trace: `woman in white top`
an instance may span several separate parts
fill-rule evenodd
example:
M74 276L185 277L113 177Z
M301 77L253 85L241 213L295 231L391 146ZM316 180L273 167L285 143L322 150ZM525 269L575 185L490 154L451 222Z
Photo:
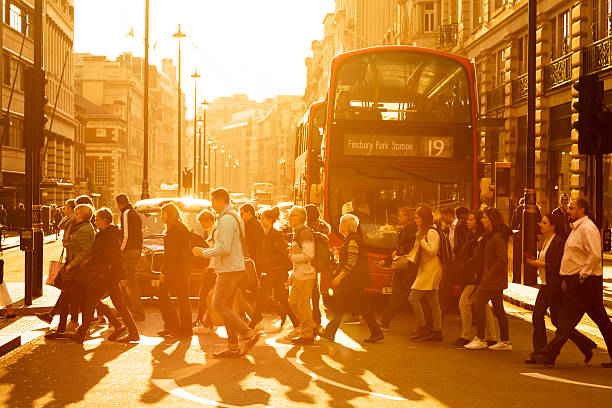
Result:
M542 218L540 225L541 232L545 239L537 259L529 257L525 261L530 265L538 268L538 280L541 285L537 295L532 316L533 332L533 347L535 353L539 353L547 343L545 320L545 315L549 307L552 324L557 326L559 314L563 301L564 293L561 287L561 279L559 273L561 262L563 257L565 240L564 231L564 220L558 215L548 214ZM596 347L595 343L579 332L574 330L570 336L571 340L577 345L585 356L585 362L591 359L593 354L592 350ZM524 361L528 364L536 364L536 360L530 356Z
M413 218L418 229L413 250L418 250L417 261L419 265L416 278L411 288L409 299L416 318L417 328L410 340L431 340L442 341L441 322L441 313L438 295L438 290L442 274L442 266L438 254L440 239L439 233L433 226L433 217L431 209L425 205L417 208ZM421 303L421 298L426 298L431 308L433 321L433 330L427 330L424 313Z

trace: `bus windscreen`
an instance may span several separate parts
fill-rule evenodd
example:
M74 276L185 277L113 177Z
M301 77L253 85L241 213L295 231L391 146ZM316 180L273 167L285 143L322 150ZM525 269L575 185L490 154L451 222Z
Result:
M339 65L335 80L334 120L393 120L419 122L436 122L471 123L470 92L468 75L464 67L455 60L431 53L415 52L382 51L352 56Z

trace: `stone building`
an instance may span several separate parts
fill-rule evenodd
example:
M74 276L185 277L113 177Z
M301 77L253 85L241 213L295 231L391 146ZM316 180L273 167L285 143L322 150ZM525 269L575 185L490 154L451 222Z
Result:
M474 61L477 75L479 114L481 118L494 119L488 123L498 123L497 127L482 128L479 154L482 161L504 161L512 163L512 197L515 203L522 197L525 184L527 115L527 44L528 0L402 0L381 6L380 13L388 13L391 22L382 36L379 32L378 44L405 44L439 49L468 57ZM564 192L576 196L585 194L592 198L592 160L578 154L577 143L578 134L570 125L577 117L571 106L574 96L571 86L581 74L598 73L605 85L605 103L612 104L612 36L612 0L589 1L538 1L536 80L536 186L538 203L544 212L556 207L559 193ZM312 42L313 56L306 59L307 81L304 100L308 104L326 96L329 62L335 54L358 47L354 39L343 37L339 42L338 30L352 29L351 16L357 16L358 2L337 0L335 13L328 14L324 20L324 39ZM611 158L606 156L604 168L604 208L606 215L612 207L610 169ZM363 45L376 45L372 42Z
M43 36L43 64L48 82L45 91L49 102L46 111L49 121L46 126L42 175L42 204L61 203L75 194L75 189L84 178L83 157L80 141L75 140L77 123L74 118L74 76L73 63L74 9L72 0L50 0L45 2ZM1 78L0 97L2 112L2 142L0 146L0 202L11 208L24 200L25 176L24 95L25 67L33 65L34 51L33 0L5 0L3 4L0 28L0 39L3 51L0 73Z
M98 193L102 194L101 203L111 203L116 194L125 193L134 201L139 200L142 189L143 155L143 96L143 60L124 53L112 62L105 57L88 54L75 54L75 86L79 99L78 103L87 114L86 137L86 171L93 177ZM151 196L155 197L162 184L175 184L177 180L177 139L176 134L177 124L176 81L173 76L176 72L170 60L164 60L161 72L150 66L149 129L149 180Z

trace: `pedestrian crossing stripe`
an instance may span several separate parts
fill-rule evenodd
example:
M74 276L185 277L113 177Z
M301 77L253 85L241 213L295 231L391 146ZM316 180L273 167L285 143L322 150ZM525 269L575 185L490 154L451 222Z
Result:
M577 385L595 388L605 389L612 390L612 386L602 385L576 381L566 379L547 375L539 373L521 373L521 375L544 380L551 381L568 384Z

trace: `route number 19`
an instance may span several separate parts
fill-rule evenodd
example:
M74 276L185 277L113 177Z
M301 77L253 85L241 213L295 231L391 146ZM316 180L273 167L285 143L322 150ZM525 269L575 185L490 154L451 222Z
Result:
M438 157L442 156L445 152L446 145L444 140L440 139L430 139L432 140L428 140L428 156L433 156Z

